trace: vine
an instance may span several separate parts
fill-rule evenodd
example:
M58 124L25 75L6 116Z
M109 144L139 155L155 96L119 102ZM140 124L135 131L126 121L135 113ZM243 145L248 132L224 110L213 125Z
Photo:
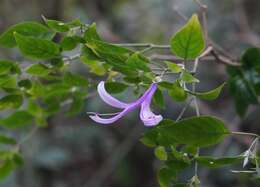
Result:
M0 152L0 179L5 177L22 164L21 146L36 133L39 128L43 128L48 125L48 118L67 108L66 115L76 115L82 111L84 102L87 98L96 96L97 92L105 102L117 108L121 108L123 112L101 114L97 112L87 112L91 119L102 124L112 123L121 118L129 112L140 106L141 110L140 116L145 126L151 126L144 133L141 140L144 145L154 148L155 156L164 163L158 173L159 184L163 187L174 186L179 187L183 186L196 187L201 184L199 171L200 167L216 168L221 167L239 162L243 162L242 168L246 167L250 163L256 167L249 170L231 170L235 173L252 173L256 180L260 178L258 151L259 135L247 132L230 131L225 126L223 121L213 116L201 115L198 100L212 100L217 99L226 83L224 83L212 90L204 92L197 91L196 85L201 81L196 77L199 66L204 59L209 60L226 65L229 76L228 84L230 92L234 98L238 114L242 117L246 116L247 108L251 105L257 105L260 87L260 48L251 48L245 51L240 60L235 60L209 38L207 27L207 6L198 0L193 1L199 6L202 23L202 27L196 13L189 20L181 14L186 23L178 32L174 33L168 44L164 45L149 43L119 43L115 44L104 41L97 32L95 23L86 25L77 19L67 23L48 19L43 16L45 25L35 22L23 22L10 27L0 35L0 45L9 48L18 48L22 57L31 62L24 67L14 60L0 60L0 85L1 89L0 108L3 112L0 124L3 130L0 139L0 143L5 146ZM221 142L227 136L248 136L254 138L250 146L245 152L235 156L218 158L201 155L200 150L204 148ZM160 115L155 115L150 109L151 102L158 107L164 108L164 98L167 94L174 102L186 102L176 119L165 119ZM133 87L135 93L144 95L132 103L124 103L115 99L110 94L124 92L128 87ZM19 140L9 135L14 129L25 128L30 124L36 124L30 132ZM73 73L70 69L70 64L80 62L86 66L89 74L84 76ZM188 167L194 167L194 173L185 181L178 181L178 174ZM183 119L185 112L190 107L194 108L195 116ZM101 77L104 81L98 83L98 91L96 92L97 83L92 77L93 75ZM112 157L106 162L105 167L116 161ZM54 43L54 38L57 34L61 37L60 41ZM116 153L120 153L126 144L122 144ZM140 133L137 127L130 136ZM172 54L160 54L161 49ZM90 180L87 186L92 186L94 180ZM187 68L189 63L193 63L192 69ZM105 177L104 170L98 174ZM174 81L166 77L173 75ZM75 55L68 55L71 50ZM125 143L130 144L131 140Z

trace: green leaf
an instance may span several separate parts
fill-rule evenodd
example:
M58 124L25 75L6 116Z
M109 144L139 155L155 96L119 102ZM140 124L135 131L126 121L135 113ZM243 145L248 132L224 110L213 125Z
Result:
M165 103L162 91L159 89L158 88L154 94L153 99L153 101L154 103L161 108L165 108Z
M234 96L236 107L238 114L242 117L244 116L247 110L247 107L251 104L258 104L257 92L256 91L255 86L258 79L260 80L260 78L254 70L244 70L233 67L228 67L227 70L230 76L228 83L230 92Z
M5 75L1 75L3 76L0 76L0 87L3 88L16 88L17 84L16 79L18 78L15 76Z
M74 96L71 104L69 109L66 114L69 116L75 115L79 113L82 109L84 105L84 98L78 97L76 97Z
M182 88L179 82L180 81L175 81L172 85L171 89L168 90L168 93L174 101L181 102L186 100L187 99L187 95L186 91Z
M18 82L18 86L23 89L30 89L32 86L32 84L30 80L28 79L23 79Z
M37 102L31 99L30 99L28 103L28 109L27 111L32 115L35 117L35 121L36 125L41 126L45 126L47 125L46 118L48 117L46 111L45 113L45 109L40 106Z
M151 129L147 131L146 131L142 138L140 140L143 144L149 147L155 147L157 144L157 139L156 141L157 137L157 131L153 130L155 129Z
M92 41L93 40L101 40L101 39L98 33L97 34L96 25L95 23L92 23L85 32L84 35L85 40L88 42Z
M260 49L258 48L250 48L246 50L242 57L242 63L243 67L245 67L247 69L253 69L259 73L260 73Z
M11 48L16 46L16 41L13 34L15 32L25 36L29 36L37 38L45 39L50 40L54 37L55 33L49 30L48 28L41 24L36 22L23 22L12 26L6 31L0 35L0 45L4 46L5 47L9 47Z
M99 76L102 76L106 74L106 69L104 67L102 62L97 61L88 59L86 56L82 56L81 59L81 61L85 64L90 68L90 72L95 74Z
M14 109L18 108L22 105L23 99L24 98L20 95L9 95L2 97L0 100L0 110L9 109Z
M4 179L6 177L11 174L11 173L15 168L12 160L6 160L6 161L0 164L0 180Z
M96 31L96 29L95 25L91 25L86 31L84 37L86 41L86 44L84 48L84 56L87 56L89 60L90 59L92 60L106 62L106 64L112 66L113 70L120 72L126 75L130 75L134 76L136 75L136 71L128 66L126 62L126 61L130 56L130 55L134 52L130 50L121 46L112 44L102 41Z
M164 147L163 146L159 146L157 147L156 147L154 151L155 155L158 159L163 161L167 160L168 156L166 151Z
M81 38L77 36L67 36L63 38L60 44L61 46L64 51L68 51L72 50L77 47L77 45L81 42Z
M56 57L60 55L60 52L59 45L51 41L44 39L39 39L31 37L24 36L20 34L16 33L14 33L14 34L17 44L23 55L29 58L36 60L47 60Z
M29 112L20 110L22 111L17 111L13 113L7 117L3 119L0 119L0 125L1 125L7 128L17 128L22 127L26 125L30 125L33 121L34 118L33 117Z
M131 69L135 70L139 70L139 71L141 70L145 72L149 72L150 70L149 66L148 68L149 60L147 58L138 52L133 53L127 60L126 63Z
M257 95L258 97L260 94L260 64L259 66L260 58L260 49L258 48L250 48L246 50L241 59L241 67L234 67L228 66L227 71L230 77L228 82L230 92L234 96L237 113L242 117L244 117L246 113L248 107L252 104L254 105L259 104Z
M193 95L194 95L199 98L202 99L209 100L213 100L217 98L221 92L222 88L224 87L226 83L224 83L222 84L216 88L207 92L188 92Z
M48 26L50 28L57 32L68 32L70 29L69 25L66 24L66 23L59 21L48 19L43 16L42 17L43 19Z
M198 156L200 157L195 157L195 160L201 165L211 168L217 168L222 167L236 163L244 159L242 158L244 157L239 156L233 157L228 157L216 158L205 156Z
M183 28L182 26L182 28L171 38L171 49L173 53L182 58L186 60L190 59L194 59L200 55L204 49L205 47L205 43L201 26L199 22L198 17L195 13Z
M44 94L43 96L45 100L47 103L52 102L54 101L52 100L60 101L64 99L70 94L73 92L77 91L78 88L71 85L74 83L68 84L64 84L65 82L63 83L56 83L50 84L45 86Z
M176 174L177 175L175 170L170 168L164 167L165 168L161 168L158 173L157 177L160 185L160 187L169 187L171 180L176 178Z
M16 140L13 138L9 137L5 135L0 135L0 143L3 144L15 145L16 144Z
M180 73L182 70L182 68L177 64L173 62L168 61L164 61L164 64L165 62L168 68L169 69L174 73Z
M15 166L15 167L19 167L23 165L24 163L23 159L20 153L14 152L12 160Z
M79 75L70 73L71 72L67 72L64 76L64 83L69 86L71 87L76 86L83 87L87 87L88 85L88 81L86 80L87 79Z
M45 95L45 92L46 88L38 81L32 81L32 85L31 88L26 92L29 94L34 97L41 97Z
M185 70L184 69L181 77L181 80L187 83L199 83L200 81L192 75L192 74Z
M173 121L167 120L162 121L161 126L158 131L161 135L163 137L169 141L173 143L175 142L180 144L184 144L197 147L204 147L216 144L220 142L225 136L229 134L229 133L228 129L226 129L223 122L218 119L214 117L208 116L202 116L198 117L193 117L184 119L179 121L175 123Z
M51 71L52 70L45 65L41 64L34 64L32 65L27 68L26 67L26 72L32 75L43 77L47 76Z
M10 73L14 65L14 62L13 61L5 60L0 60L0 75L6 74Z
M189 166L190 164L190 162L188 162L183 159L173 159L175 158L172 159L167 161L166 164L168 168L172 168L171 169L176 171L179 172L183 170Z
M113 94L120 93L127 89L128 87L129 86L123 83L117 82L106 82L105 85L105 87L108 92Z

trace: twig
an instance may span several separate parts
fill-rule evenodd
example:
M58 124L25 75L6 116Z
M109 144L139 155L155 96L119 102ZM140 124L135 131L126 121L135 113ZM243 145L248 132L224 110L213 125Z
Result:
M260 138L260 136L254 133L238 132L231 132L231 134L236 135L250 136L257 137L255 138Z
M31 138L35 135L39 128L39 126L34 126L29 133L18 142L15 146L15 147L20 148L22 144L29 140Z
M79 53L72 56L66 57L65 57L62 59L66 62L69 62L77 59L82 55Z
M200 0L194 0L198 5L200 7L202 14L202 21L204 33L205 38L206 42L207 44L208 42L208 30L207 26L208 28L207 24L208 26L207 21L207 5L203 4Z
M224 56L217 53L216 50L212 50L211 52L212 56L214 56L217 61L223 64L227 65L234 66L238 67L241 66L241 63L235 62L230 59L229 58Z
M165 61L169 60L167 61L172 61L176 63L182 63L183 60L173 55L158 54L154 54L150 56L149 59L152 60L160 60ZM208 56L203 56L205 57L201 58L201 61L212 61L216 59L212 56L206 55Z
M138 48L138 47L142 48L146 48L161 49L170 49L170 45L160 45L149 43L120 43L116 44L113 45L116 45L124 47L129 47Z

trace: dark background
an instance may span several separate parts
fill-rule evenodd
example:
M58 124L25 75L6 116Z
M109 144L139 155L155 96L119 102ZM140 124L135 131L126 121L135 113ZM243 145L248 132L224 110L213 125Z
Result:
M104 187L157 187L156 172L161 163L154 158L153 150L146 147L139 142L142 132L145 130L138 118L138 112L132 113L116 124L108 127L100 126L91 122L85 112L103 110L109 111L109 108L104 108L105 104L97 97L86 100L84 111L76 117L67 117L61 112L49 120L49 127L38 130L34 136L23 144L22 150L25 160L24 166L1 183L1 187ZM2 32L11 25L23 21L33 20L42 22L41 15L51 19L66 21L78 18L87 23L96 22L100 33L107 41L124 43L135 42L147 42L167 44L172 34L185 23L179 13L189 17L195 12L200 10L192 0L0 0L0 31ZM244 49L251 46L260 46L260 26L259 22L260 12L260 0L204 0L208 6L208 27L210 37L228 53L238 59ZM260 133L259 112L258 108L250 108L250 115L243 121L235 114L232 98L226 88L220 98L213 102L200 102L201 113L219 116L225 121L229 129L236 130L250 131ZM204 168L200 168L199 175L203 187L249 187L258 186L250 180L250 176L234 174L229 171L233 169L241 169L241 165L228 168L208 171ZM200 64L199 71L201 82L199 89L204 90L213 88L227 79L224 66L211 61ZM212 154L216 156L241 154L249 146L251 139L243 138L228 138L222 143L213 148L202 151L203 155ZM181 108L181 104L173 102L170 98L166 97L167 109L161 112L163 116L175 119ZM20 59L17 50L9 50L0 48L0 58ZM87 71L76 62L71 67L76 71L83 74ZM181 178L192 178L193 170L186 170ZM192 107L186 115L195 115ZM27 131L23 131L21 136L26 135ZM126 95L120 95L123 100Z

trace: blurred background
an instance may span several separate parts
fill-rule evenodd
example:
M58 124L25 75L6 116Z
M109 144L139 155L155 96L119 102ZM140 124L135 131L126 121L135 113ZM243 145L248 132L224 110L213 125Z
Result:
M105 127L94 124L86 115L85 111L109 111L109 108L96 96L86 100L84 111L80 115L73 117L67 117L61 112L48 120L50 126L37 131L34 136L23 144L22 150L25 160L24 166L9 177L0 183L0 187L114 187L158 187L156 176L156 172L161 163L154 158L153 150L143 146L139 140L145 129L138 118L138 112L133 112L115 125ZM167 44L172 34L185 23L183 17L189 17L195 12L199 11L199 7L191 0L0 0L0 33L11 25L23 21L33 20L42 22L41 14L50 19L66 21L78 18L87 23L96 22L99 33L108 41L124 43L137 42L148 42L162 44ZM251 46L260 46L260 26L259 22L260 12L260 0L207 0L203 1L208 5L208 27L210 37L228 53L238 59L244 49ZM201 113L214 115L222 118L230 129L235 130L251 131L260 134L259 110L255 108L250 108L250 114L243 122L236 116L232 98L226 88L218 100L213 102L200 102ZM230 173L230 169L241 169L241 166L233 166L230 168L210 170L199 168L199 175L203 187L251 187L258 186L251 180L249 176ZM199 68L199 76L201 80L199 90L207 90L215 87L227 79L224 66L211 61L205 62ZM233 155L239 154L246 150L252 139L228 139L213 148L201 151L203 155L213 154L214 156ZM175 119L183 104L173 102L170 98L165 97L167 106L165 111L160 111L164 117ZM19 59L18 51L0 48L0 58L6 58ZM72 66L75 71L83 74L87 71L75 61ZM193 171L186 170L180 178L186 179L192 177ZM195 115L192 108L187 111L186 116ZM119 95L123 100L127 95ZM134 96L130 91L129 95Z

